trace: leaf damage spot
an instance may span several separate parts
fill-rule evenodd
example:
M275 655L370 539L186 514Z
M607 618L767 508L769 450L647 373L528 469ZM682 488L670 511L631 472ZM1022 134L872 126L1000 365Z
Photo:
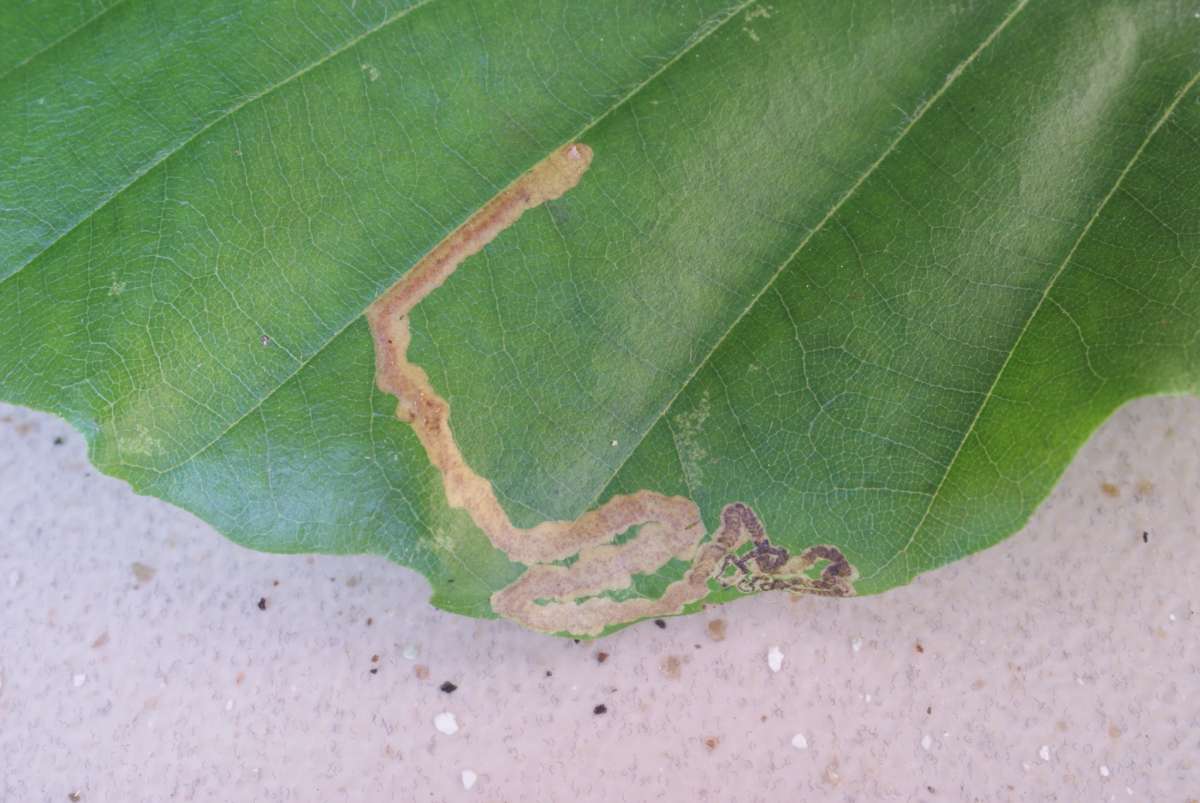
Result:
M710 404L708 392L706 390L694 408L675 416L671 422L671 430L686 481L690 487L700 487L703 483L703 467L708 461L708 455L700 440L700 434L710 414Z
M753 42L758 43L760 38L756 31L750 26L755 20L764 19L770 19L773 15L774 7L759 4L745 12L744 17L745 24L742 29L749 37Z
M143 423L134 425L133 432L119 433L119 448L125 452L138 455L151 455L159 452L161 448L160 441L152 435L150 430Z
M745 21L749 23L757 19L770 19L774 10L773 6L758 4L754 8L750 9L745 12Z
M535 630L596 636L612 625L677 613L723 586L741 591L779 589L839 596L851 594L857 573L835 546L814 546L795 556L770 542L756 514L745 504L737 501L723 508L718 529L709 538L697 504L690 499L645 490L616 497L571 521L547 521L530 528L515 527L500 504L490 481L473 471L460 451L451 430L449 405L433 387L425 371L406 359L411 338L408 316L415 306L447 280L464 260L477 253L527 211L561 196L579 182L594 156L587 145L574 142L555 151L495 197L433 249L366 311L375 346L377 386L398 399L396 416L411 426L441 478L449 507L465 511L496 548L528 569L514 581L491 596L494 611ZM691 566L657 598L613 599L606 594L630 587L635 575L651 574L675 558ZM694 464L703 460L703 454L692 454Z
M720 576L721 586L732 586L745 593L773 590L786 590L799 593L811 593L829 596L849 596L854 593L853 580L857 578L857 572L838 548L830 545L815 545L792 557L786 548L772 545L761 524L753 512L741 502L726 507L726 515L737 515L751 537L750 549L727 553L722 561Z

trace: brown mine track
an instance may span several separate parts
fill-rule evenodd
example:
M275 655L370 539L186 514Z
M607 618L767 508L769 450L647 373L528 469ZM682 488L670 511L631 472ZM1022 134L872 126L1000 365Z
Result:
M710 594L710 581L729 567L727 559L750 538L755 542L760 570L771 576L784 567L784 561L767 562L761 555L781 553L780 548L762 546L765 535L756 515L741 502L725 507L721 525L709 541L698 507L692 500L645 490L617 497L571 521L547 521L530 528L515 527L497 499L490 481L476 473L465 461L451 430L449 404L435 391L424 370L406 359L411 338L408 316L412 309L447 280L464 260L477 253L528 210L561 196L577 184L592 162L592 149L579 142L561 147L505 189L435 247L366 311L375 346L377 387L398 399L396 415L413 429L442 480L449 507L465 510L496 548L529 568L515 581L491 596L494 611L535 630L595 636L611 625L675 613ZM692 564L684 577L670 584L661 597L617 601L602 594L630 586L633 575L654 573L674 557ZM759 581L765 586L840 595L852 592L853 569L842 558L835 577L806 589L804 577ZM640 527L637 537L618 545L611 542L632 527ZM574 556L578 558L568 567L553 563ZM739 560L744 580L750 570Z

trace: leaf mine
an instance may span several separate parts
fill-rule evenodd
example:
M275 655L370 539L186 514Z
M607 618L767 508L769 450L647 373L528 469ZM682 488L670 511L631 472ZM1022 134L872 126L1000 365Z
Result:
M515 527L497 499L491 482L469 467L452 434L448 402L437 393L424 370L406 359L410 338L408 313L452 274L465 259L477 253L528 210L559 197L576 185L589 167L593 154L587 144L571 143L554 152L495 197L433 249L366 311L376 353L376 380L380 389L398 398L396 416L411 426L441 477L449 506L466 511L495 547L528 569L513 582L491 596L494 611L535 630L597 636L610 626L641 619L678 613L720 587L735 587L743 591L774 589L839 596L852 595L856 572L836 547L815 546L796 556L771 544L757 515L745 503L735 502L724 507L719 528L709 539L697 505L690 499L645 490L617 497L571 521L547 521L530 528ZM612 599L604 594L630 586L634 575L654 572L674 558L691 563L684 577L670 584L659 598ZM616 538L634 527L638 535L617 545ZM575 557L569 566L555 562Z

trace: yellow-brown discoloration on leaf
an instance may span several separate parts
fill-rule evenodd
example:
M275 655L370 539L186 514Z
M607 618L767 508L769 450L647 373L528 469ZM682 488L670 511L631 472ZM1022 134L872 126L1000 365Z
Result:
M630 499L661 500L667 510L670 506L686 504L694 514L694 523L671 534L676 537L687 531L691 536L691 566L683 578L669 585L658 599L638 598L620 601L603 596L591 596L603 591L629 587L633 574L651 571L662 564L647 568L635 558L627 562L626 555L642 556L654 548L638 548L638 542L655 540L667 531L659 526L650 534L645 526L637 538L619 547L610 545L602 554L597 549L583 555L570 567L543 564L533 565L518 579L491 597L494 610L531 628L548 632L568 631L573 633L595 635L614 624L680 612L688 604L704 598L710 591L709 582L719 569L722 559L745 540L741 527L720 529L711 541L701 544L704 534L698 508L689 500L663 497L649 492L642 492L629 497L616 497L598 511L611 507L619 511ZM607 585L599 588L598 577L603 577ZM621 533L618 529L610 534L610 539Z
M724 509L721 526L709 541L697 505L689 499L646 491L616 497L573 521L548 521L527 529L514 526L498 501L491 483L468 466L453 437L448 403L433 388L424 370L406 359L410 338L408 315L422 299L439 287L465 259L477 253L526 211L558 197L577 184L591 162L592 151L578 142L561 148L506 189L437 246L366 312L375 344L378 386L398 398L397 417L410 424L442 478L449 506L466 511L495 547L529 568L517 580L491 596L494 611L536 630L594 635L615 624L675 613L710 594L710 582L727 569L730 556L749 539L757 545L764 536L755 514L741 502ZM619 601L602 595L630 586L634 575L653 573L674 558L690 562L690 569L657 599L638 598ZM835 589L813 585L816 593L846 593L850 575ZM783 562L770 565L771 581L783 582ZM635 526L638 535L618 545L612 541ZM553 563L577 555L570 567ZM798 578L788 587L795 591L805 578ZM802 557L804 571L813 564Z

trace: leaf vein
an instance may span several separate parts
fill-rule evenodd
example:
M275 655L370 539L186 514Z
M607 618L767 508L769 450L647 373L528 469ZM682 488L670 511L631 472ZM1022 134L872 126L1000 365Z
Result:
M983 412L992 398L999 383L1032 323L1047 300L1056 283L1073 259L1078 249L1112 198L1118 193L1124 180L1138 161L1151 141L1175 111L1179 104L1200 79L1199 71L1180 89L1148 132L1082 229L1080 233L1048 282L1039 299L1028 316L981 401L959 444L947 465L946 469L929 499L926 509L918 521L904 546L870 575L861 579L869 580L883 572L897 559L905 555L914 545L927 520L967 441L974 432Z
M169 158L178 153L210 129L247 106L258 101L354 47L363 41L411 13L435 1L433 0L417 0L419 1L395 13L374 27L364 31L310 64L291 74L282 80L244 98L219 113L180 142L168 146L155 155L151 160L137 169L127 181L105 196L88 211L63 229L39 251L17 267L7 276L0 279L0 287L17 275L81 225L91 219L107 205Z
M49 43L12 66L0 75L0 81L5 79L69 39L86 29L98 20L124 4L128 0L117 0L115 2L93 15L76 27Z
M634 86L605 110L596 116L559 147L564 147L571 142L582 139L587 133L614 112L629 102L648 86L729 21L736 18L746 7L759 0L744 0L736 5L722 12L714 20L710 19L701 24L699 33L690 38L677 54L665 61L642 81ZM153 470L156 474L164 475L176 470L202 454L221 440L243 420L253 414L293 379L331 344L338 337L363 317L362 313L352 317L330 334L330 336L261 399L221 430L215 437L195 451L169 467ZM423 5L433 0L424 0Z
M754 308L765 293L772 288L779 277L811 241L837 214L859 189L889 157L934 104L945 94L958 78L996 39L1026 6L1030 0L1021 0L968 56L951 71L939 89L932 95L913 113L897 136L851 185L781 263L759 291L731 323L683 382L674 396L668 400L648 426L646 432L657 424L674 405L677 400L747 314ZM603 495L635 451L631 451L616 467L608 479L586 507L590 508Z

